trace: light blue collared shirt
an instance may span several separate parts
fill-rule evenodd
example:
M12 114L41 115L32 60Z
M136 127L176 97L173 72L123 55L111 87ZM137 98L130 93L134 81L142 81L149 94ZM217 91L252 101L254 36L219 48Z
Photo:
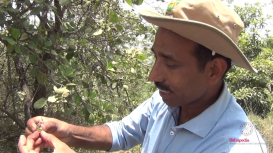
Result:
M138 144L143 144L142 149L142 153L215 153L226 153L230 152L235 153L268 153L265 142L259 133L248 119L245 113L236 100L229 92L225 83L220 96L216 102L196 117L185 123L177 126L177 124L180 108L172 107L167 106L163 101L158 91L154 93L152 97L144 102L129 115L117 122L105 123L111 129L113 140L112 147L110 151L125 150L129 149Z

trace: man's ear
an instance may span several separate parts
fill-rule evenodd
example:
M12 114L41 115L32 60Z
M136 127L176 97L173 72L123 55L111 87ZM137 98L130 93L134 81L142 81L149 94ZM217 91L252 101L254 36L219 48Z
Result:
M213 61L208 62L206 66L206 70L208 75L207 75L209 80L209 84L213 85L217 83L220 79L221 80L225 73L227 68L227 64L225 60L224 59L220 57L217 57L212 60Z

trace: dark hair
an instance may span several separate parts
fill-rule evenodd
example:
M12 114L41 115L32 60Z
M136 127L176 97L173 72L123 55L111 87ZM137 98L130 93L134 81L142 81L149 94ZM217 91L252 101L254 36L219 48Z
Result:
M231 59L223 56L219 54L216 53L213 57L212 55L212 51L206 47L200 44L198 44L195 49L193 53L193 55L197 58L199 70L202 72L203 72L207 63L208 62L216 58L222 58L226 61L227 65L227 68L223 76L223 78L231 67Z

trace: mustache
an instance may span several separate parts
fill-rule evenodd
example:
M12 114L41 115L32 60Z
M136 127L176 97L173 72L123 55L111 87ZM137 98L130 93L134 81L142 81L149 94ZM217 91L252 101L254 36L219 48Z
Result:
M159 82L154 82L154 83L157 88L162 90L171 92L171 90L169 86L163 83Z

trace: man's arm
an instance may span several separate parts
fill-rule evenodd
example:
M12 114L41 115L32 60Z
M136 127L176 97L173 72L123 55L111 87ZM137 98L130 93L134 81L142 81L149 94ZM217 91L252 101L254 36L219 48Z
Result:
M68 145L83 148L97 150L111 150L112 151L124 149L128 149L138 144L143 142L146 133L146 129L149 121L151 111L153 110L153 105L152 98L150 98L133 111L132 113L118 122L117 121L98 126L89 127L85 127L73 125L59 120L54 118L49 118L41 116L35 117L30 119L27 124L28 125L25 131L26 134L29 135L36 131L38 123L42 123L42 130L49 133L54 135L60 140Z
M104 125L89 127L76 126L76 125L69 124L68 136L69 138L67 143L68 145L77 147L82 148L97 150L110 150L112 146L112 136L110 128L108 126Z

